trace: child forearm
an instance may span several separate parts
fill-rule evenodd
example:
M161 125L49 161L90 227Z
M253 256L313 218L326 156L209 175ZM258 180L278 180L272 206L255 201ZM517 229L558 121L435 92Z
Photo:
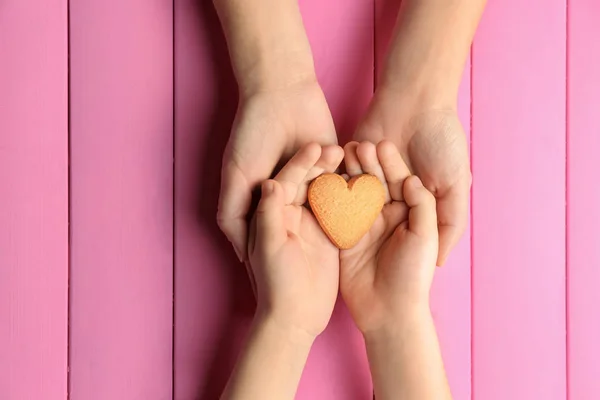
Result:
M314 338L302 331L278 325L275 321L267 318L257 318L253 324L246 345L239 358L237 364L221 398L223 400L276 400L293 399Z
M365 335L368 356L373 379L376 400L451 400L452 398L447 382L435 327L427 306L422 309L414 310L399 318L397 324Z

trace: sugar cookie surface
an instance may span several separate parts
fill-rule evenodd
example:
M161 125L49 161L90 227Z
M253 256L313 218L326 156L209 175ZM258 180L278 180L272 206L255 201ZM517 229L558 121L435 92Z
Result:
M376 176L365 174L353 177L347 183L341 175L329 173L317 177L310 185L308 191L308 200L313 213L324 231L336 247L343 249L348 249L356 245L369 230L381 211L385 201L384 187Z

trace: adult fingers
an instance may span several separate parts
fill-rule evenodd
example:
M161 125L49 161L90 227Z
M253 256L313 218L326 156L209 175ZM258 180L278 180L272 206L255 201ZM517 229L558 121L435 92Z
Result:
M305 203L307 199L307 194L308 186L312 180L324 173L334 173L339 166L343 159L344 155L343 149L337 145L330 145L322 147L321 155L319 159L306 175L302 184L300 184L293 204L297 205L301 205Z
M285 198L282 186L275 180L267 180L262 184L261 191L261 197L256 212L256 241L255 248L263 247L265 249L276 249L283 245L287 237L287 231L285 227L284 214Z
M361 165L364 172L376 176L381 181L384 186L387 204L391 200L384 172L378 158L375 144L366 140L358 145L356 152Z
M284 193L284 200L286 205L292 204L295 200L298 194L300 187L304 183L309 172L315 165L320 158L322 153L321 146L315 143L310 143L299 150L281 170L274 179L283 187Z
M438 267L444 265L451 251L460 240L466 228L467 224L469 209L469 204L468 200L469 196L470 178L464 182L461 182L450 188L444 195L437 198L437 208L439 231L439 250L437 263Z
M393 142L386 140L379 142L376 149L378 158L383 170L391 198L395 201L403 201L403 183L411 174L408 167L402 158L396 146Z
M418 236L425 237L432 235L437 235L437 226L436 203L435 198L432 193L424 187L420 179L416 176L411 176L405 180L403 187L404 191L404 196L406 203L409 207L409 214L408 229Z
M352 176L361 175L363 172L357 153L358 142L348 142L344 147L344 158L345 168L348 175L352 177Z
M217 217L217 223L232 244L237 255L241 262L247 258L247 238L248 230L246 218L251 202L252 195L251 188L239 169L232 164L227 162L223 165Z

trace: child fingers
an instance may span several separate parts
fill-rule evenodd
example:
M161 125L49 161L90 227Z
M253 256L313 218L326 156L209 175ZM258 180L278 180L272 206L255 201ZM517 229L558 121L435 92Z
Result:
M384 172L378 158L375 144L368 141L364 141L359 144L356 152L361 165L364 172L376 176L381 181L384 186L386 197L386 203L390 202L391 200L385 177Z
M284 213L285 201L283 189L281 185L275 180L267 180L262 184L261 191L261 197L256 212L256 241L255 248L263 247L278 248L285 242L287 235L287 231L285 227Z
M285 204L292 204L296 198L299 188L304 182L308 173L319 159L322 153L321 146L315 143L310 143L302 148L287 162L274 179L283 186L284 194Z
M348 175L352 177L363 173L360 162L358 158L357 152L358 142L348 142L344 148L344 158L345 168Z
M403 201L403 184L406 178L410 176L410 170L402 158L395 144L389 141L385 140L379 143L376 149L380 164L382 167L388 187L391 198L395 201Z
M305 177L304 182L300 185L295 198L293 204L297 205L301 205L305 203L307 199L307 194L308 186L313 179L324 173L334 173L342 161L344 156L344 151L340 146L336 145L323 146L320 158L311 169L310 169Z
M420 179L416 176L411 176L404 181L404 196L406 203L409 207L409 214L408 229L418 236L425 237L435 236L437 239L437 222L436 203L435 198L432 193L424 187Z

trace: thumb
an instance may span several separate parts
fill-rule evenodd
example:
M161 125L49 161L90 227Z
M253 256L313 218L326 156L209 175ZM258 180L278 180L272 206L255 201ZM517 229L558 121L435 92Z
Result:
M287 237L287 231L285 227L284 216L285 197L282 186L276 180L267 180L262 184L261 191L261 198L256 211L256 247L271 248L279 248L285 241Z
M403 192L406 203L409 207L409 213L408 230L419 236L426 237L433 235L437 236L437 219L435 198L431 192L424 187L420 179L416 176L410 176L404 182Z

